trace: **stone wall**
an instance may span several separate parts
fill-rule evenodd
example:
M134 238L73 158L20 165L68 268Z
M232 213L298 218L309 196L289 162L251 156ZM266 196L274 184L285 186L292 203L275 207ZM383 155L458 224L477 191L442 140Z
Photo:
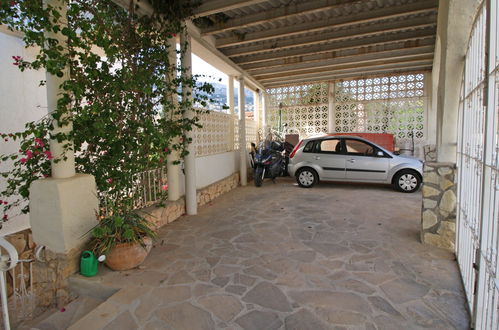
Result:
M71 294L68 287L67 278L78 271L79 267L79 258L81 249L76 249L67 254L57 254L50 251L45 251L41 253L42 261L35 259L35 253L36 245L33 240L31 230L29 229L5 237L16 249L19 255L19 259L24 261L18 263L15 268L6 274L7 290L9 301L9 309L11 322L14 326L21 321L38 315L48 308L56 306L62 307L74 298ZM32 304L28 304L21 306L19 297L22 278L28 294L31 290L30 283L33 282L33 291L35 297ZM14 300L14 276L15 278L15 287L18 298ZM32 273L30 271L30 266L32 269ZM33 278L29 278L32 274Z
M179 200L166 202L163 206L159 207L156 206L147 208L142 210L142 215L154 224L158 228L174 221L184 214L185 214L185 200L183 196ZM228 177L212 184L197 191L197 200L198 206L205 205L221 195L237 187L239 183L239 173L234 173Z
M430 162L425 164L424 169L422 193L423 197L421 231L421 242L447 249L454 252L455 244L456 204L456 186L455 182L456 170L454 163L442 163Z
M424 160L427 162L436 162L437 158L437 154L436 145L425 145L423 148L424 156Z

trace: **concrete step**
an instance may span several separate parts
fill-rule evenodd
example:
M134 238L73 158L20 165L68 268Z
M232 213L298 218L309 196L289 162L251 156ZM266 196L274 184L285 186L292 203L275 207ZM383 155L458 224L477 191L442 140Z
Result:
M90 312L99 306L105 300L91 297L81 296L76 299L60 310L54 309L49 310L40 317L28 323L22 325L17 329L24 330L64 330L68 328Z
M19 325L18 330L64 330L69 328L97 308L118 291L118 289L108 287L103 285L99 282L92 278L87 278L80 275L75 275L69 278L69 287L72 293L79 297L64 307L64 310L52 309L45 312L34 320Z

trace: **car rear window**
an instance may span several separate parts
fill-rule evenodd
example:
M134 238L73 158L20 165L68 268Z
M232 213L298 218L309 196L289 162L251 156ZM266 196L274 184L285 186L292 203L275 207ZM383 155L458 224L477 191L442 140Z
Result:
M315 141L308 141L303 150L303 152L312 152L313 150Z

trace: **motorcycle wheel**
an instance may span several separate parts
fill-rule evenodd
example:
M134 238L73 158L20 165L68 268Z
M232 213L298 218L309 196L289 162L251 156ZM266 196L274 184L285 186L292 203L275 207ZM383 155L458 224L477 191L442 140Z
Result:
M254 172L254 182L256 187L260 187L262 184L263 179L262 176L263 172L263 168L261 167L257 167Z

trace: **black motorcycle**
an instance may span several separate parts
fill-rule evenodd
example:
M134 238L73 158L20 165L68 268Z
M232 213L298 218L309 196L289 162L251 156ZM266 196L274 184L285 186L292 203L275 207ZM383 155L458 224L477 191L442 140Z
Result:
M262 184L264 178L270 178L275 182L275 178L284 174L286 170L285 168L286 164L284 153L284 147L282 143L275 141L266 140L261 143L254 156L254 180L255 186L260 187Z

